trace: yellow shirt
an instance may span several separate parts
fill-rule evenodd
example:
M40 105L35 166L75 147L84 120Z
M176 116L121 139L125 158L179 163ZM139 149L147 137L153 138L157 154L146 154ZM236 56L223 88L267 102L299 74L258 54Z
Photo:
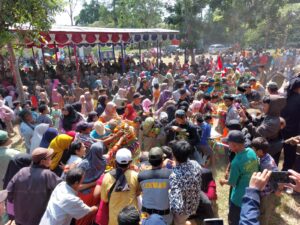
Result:
M137 208L138 207L137 198L140 194L140 190L138 180L138 175L135 171L131 170L126 170L125 175L130 190L129 191L119 192L112 192L111 194L109 206L109 224L107 225L118 225L117 218L119 213L125 206L132 205ZM115 181L114 177L108 173L104 175L103 181L101 187L101 198L104 202L108 202L108 193Z

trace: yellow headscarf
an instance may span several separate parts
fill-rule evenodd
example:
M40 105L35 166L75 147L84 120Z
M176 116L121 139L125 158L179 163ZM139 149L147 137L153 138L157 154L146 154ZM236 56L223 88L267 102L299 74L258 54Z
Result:
M72 137L65 134L61 134L52 140L49 146L49 149L53 149L54 151L52 158L52 163L51 161L50 169L53 170L57 167L63 155L63 152L67 149L68 149L73 139Z

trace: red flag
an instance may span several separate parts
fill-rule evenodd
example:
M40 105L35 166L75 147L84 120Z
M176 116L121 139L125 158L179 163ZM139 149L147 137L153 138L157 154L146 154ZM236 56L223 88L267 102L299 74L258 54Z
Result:
M222 56L218 55L217 62L217 70L222 70L223 66L222 59L221 61L221 57Z

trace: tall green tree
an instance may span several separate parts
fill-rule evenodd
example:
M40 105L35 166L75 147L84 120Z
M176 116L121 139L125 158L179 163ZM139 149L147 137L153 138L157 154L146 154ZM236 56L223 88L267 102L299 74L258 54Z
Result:
M13 49L13 43L23 43L25 38L29 38L33 40L37 40L39 36L39 32L48 30L51 26L51 24L55 21L54 18L57 12L62 10L62 0L12 0L0 0L0 48L7 45L7 49L9 53L11 62L11 71L15 78L18 90L19 90L21 101L24 101L24 94L22 86L22 82L20 76L18 67ZM27 28L27 32L22 32L23 28Z
M203 22L203 17L204 19L203 12L204 8L206 7L208 2L204 0L177 0L174 5L167 5L166 9L170 15L164 20L169 24L175 26L175 28L179 29L182 37L182 47L189 49L190 54L191 52L192 62L196 61L193 51L194 48L197 48L197 45L202 36Z
M99 5L101 4L97 1L99 0L91 0L90 3L84 2L84 3L81 10L79 14L75 19L76 26L77 25L86 25L91 24L99 20L100 18L100 12L103 13L102 9L106 9L106 11L108 14L108 12L107 8L103 5ZM101 15L102 17L104 16L102 15ZM106 17L107 15L106 13Z
M85 4L79 15L76 19L76 23L82 25L94 24L103 25L106 27L135 28L147 28L156 27L156 25L162 22L163 8L163 3L159 0L113 0L109 2L99 4L93 3L98 1L92 0L91 4Z

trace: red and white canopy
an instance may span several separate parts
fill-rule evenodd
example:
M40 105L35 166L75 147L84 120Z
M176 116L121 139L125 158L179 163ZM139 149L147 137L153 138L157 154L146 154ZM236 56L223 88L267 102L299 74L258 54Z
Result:
M161 41L179 39L179 31L175 30L161 29L132 29L110 28L83 27L74 26L54 26L47 32L41 32L41 37L40 39L41 45L46 45L49 47L56 45L60 47L67 45L80 45L109 44L134 43L138 42L147 41ZM26 41L26 44L29 48L35 44L31 41Z

